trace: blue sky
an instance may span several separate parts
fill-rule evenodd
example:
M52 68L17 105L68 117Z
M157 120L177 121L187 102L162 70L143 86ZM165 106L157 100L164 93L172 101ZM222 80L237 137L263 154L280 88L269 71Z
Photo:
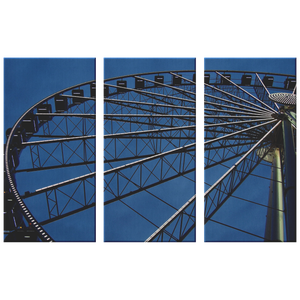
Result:
M89 58L4 58L4 132L9 128L11 128L21 115L34 104L46 97L65 88L84 82L95 79L95 59ZM53 234L55 240L71 241L78 240L93 240L95 236L94 209L90 209L80 214L80 223L76 215L66 218L67 222L62 220L56 223L50 224L44 227L48 232ZM40 179L38 174L30 177L37 185L46 185L58 179L50 171ZM19 190L28 190L32 191L25 178L20 175L17 185ZM28 158L21 154L20 160L25 162ZM68 235L63 234L63 227L69 231ZM32 207L39 208L37 204Z
M151 225L129 209L124 204L117 202L105 206L104 211L105 224L104 225L104 233L106 241L143 241L151 235L156 230L155 226ZM104 58L104 79L125 75L150 72L185 70L195 70L195 58ZM147 196L146 192L135 195L129 199L124 199L137 210L146 216L159 226L165 222L175 211L167 207L157 200ZM160 187L153 188L149 191L162 198L168 200L173 198L173 200L177 198L173 204L178 208L188 200L186 190L194 194L194 188L190 189L190 185L186 186L178 179L165 184L163 189ZM164 210L164 214L160 213ZM126 226L123 225L125 221Z
M205 70L233 70L278 73L295 75L296 67L296 58L209 58L204 59ZM251 204L246 205L237 200L229 199L220 209L215 215L213 219L226 223L231 218L235 219L234 225L239 228L243 228L259 235L263 235L265 223L266 210ZM262 165L254 170L254 174L265 177L266 179L251 177L242 184L241 188L237 190L234 195L266 204L269 192L269 183L268 178L270 178L271 172L270 168ZM212 222L208 222L205 227L205 239L211 241L261 241L261 239L233 230L221 225ZM225 167L223 170L216 169L214 170L217 179L226 171ZM230 162L224 164L230 166ZM208 171L205 175L208 176Z

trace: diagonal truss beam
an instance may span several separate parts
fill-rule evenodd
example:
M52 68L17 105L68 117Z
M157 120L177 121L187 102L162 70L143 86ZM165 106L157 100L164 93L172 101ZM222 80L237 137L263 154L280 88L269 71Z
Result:
M260 127L273 123L277 121L278 120L274 119L270 121L265 123L253 126L245 129L228 134L220 137L218 137L214 139L204 142L204 145L207 145L223 139L225 139L231 136L237 135L244 132L250 131L256 128Z
M104 139L109 138L119 138L129 136L129 137L138 136L151 133L157 133L174 131L179 130L195 130L196 128L196 126L192 125L194 126L188 126L176 127L159 129L151 130L138 131L132 132L128 132L113 134L108 134L104 135Z
M240 103L236 101L232 101L228 99L222 98L217 96L204 93L205 98L211 98L204 102L206 103L206 102L212 105L212 104L216 104L216 105L220 102L225 103L228 103L231 108L241 109L241 108L245 109L249 109L251 108L251 111L264 112L266 112L267 111L260 108L254 107L249 107L251 106ZM243 99L239 98L237 99L241 100ZM212 100L213 98L214 102ZM212 85L211 87L213 88ZM225 90L224 92L226 93ZM220 101L218 102L215 101Z
M96 136L95 135L91 135L89 136L81 136L71 137L61 138L55 139L43 140L28 142L23 142L22 145L26 146L35 145L46 144L50 143L67 142L76 140L91 139L95 139Z
M199 142L197 142L185 146L174 149L161 153L153 155L152 155L149 157L133 162L132 163L121 166L105 171L101 172L101 175L104 175L120 171L124 169L132 167L139 164L144 163L151 160L161 157L174 153L184 152L186 149L199 145Z
M232 115L229 116L225 115L213 115L207 114L209 115L204 115L205 118L220 118L220 119L224 118L241 119L254 118L258 117L256 118L260 118L263 116L250 116L244 115L240 116ZM268 116L267 114L266 116Z
M204 125L204 128L208 128L215 127L224 126L226 127L232 125L243 124L248 123L246 124L253 123L254 123L262 121L267 121L271 119L272 118L266 118L262 119L249 120L243 121L230 122L222 123L215 123Z
M93 165L97 162L94 160L92 161L88 161L77 163L72 163L56 165L43 167L37 167L22 169L15 170L15 173L28 172L32 172L49 170L56 169L61 169L71 167L84 166L89 165Z
M225 114L225 113L228 114L242 114L246 115L261 116L261 117L267 115L266 113L259 113L244 111L225 110L220 108L221 109L211 108L205 107L204 111L209 111Z
M160 227L144 242L150 242L152 241L156 238L164 233L169 234L166 229L170 226L170 224L177 220L180 216L184 214L186 209L190 206L194 204L195 206L196 195L195 195L190 199L179 209ZM186 227L184 231L180 230L180 233L178 239L177 237L177 241L182 241L187 235L195 226L195 210L193 207L192 212L193 210L193 215L188 218L188 221L192 221L192 223L187 229Z
M195 168L188 168L190 169L179 172L173 176L166 176L162 179L158 179L158 180L151 184L145 185L140 185L130 178L129 178L123 174L120 173L120 177L125 178L123 179L127 180L127 186L129 184L128 183L132 183L135 187L136 189L132 191L124 193L124 188L121 195L115 194L114 193L114 198L108 200L104 202L104 205L107 205L127 197L129 197L142 191L148 190L159 185L177 178L188 174L195 171ZM111 192L111 188L109 186L111 182L105 182L106 186L105 191ZM142 176L141 173L138 175ZM166 165L164 161L163 164L165 164Z
M104 114L104 118L111 117L116 117L114 118L121 117L119 118L128 117L135 117L150 118L148 117L155 118L180 118L178 119L185 118L195 118L195 115L175 115L157 114Z
M204 86L209 88L213 91L219 92L220 93L228 97L229 97L229 99L235 100L236 104L244 103L248 104L250 108L254 106L254 107L259 109L260 111L262 110L268 112L273 112L268 109L263 107L262 107L259 105L247 100L225 91L214 86L204 83ZM206 95L209 96L210 98L210 95Z
M90 178L95 177L96 173L97 172L94 172L74 178L64 181L58 183L45 187L36 190L36 191L29 194L25 194L22 198L26 198L40 194L44 193L48 191L53 190L59 187L60 187L76 182Z
M75 117L84 118L95 119L96 117L96 115L94 114L76 113L36 113L36 116L42 116L63 117Z
M206 107L205 109L209 108L206 106L210 106L218 108L222 108L222 107L226 109L234 110L237 112L235 113L242 112L247 112L253 114L260 115L265 114L265 111L261 111L250 109L243 108L235 106L223 104L216 102L208 101L204 101L204 103Z
M277 103L270 101L269 97L270 93L265 85L257 73L256 74L255 81L254 90L258 98L266 103L267 103L270 105L275 105L278 110L279 110L279 105L278 107Z

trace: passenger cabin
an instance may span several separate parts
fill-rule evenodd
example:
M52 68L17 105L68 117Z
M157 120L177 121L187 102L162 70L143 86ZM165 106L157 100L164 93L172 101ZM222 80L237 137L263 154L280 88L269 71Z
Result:
M210 74L204 74L204 83L209 84L210 80Z
M1 196L5 191L5 193L12 192L8 181L6 173L5 158L5 144L1 144ZM13 164L13 165L18 166L19 164L19 157L16 150L12 151L10 151L10 156L8 164L9 164L9 167L11 170L11 166L12 162L10 161L14 161ZM13 173L11 173L12 180L15 186L17 186L16 181L15 174Z
M74 89L76 90L72 90L72 96L77 96L72 98L72 103L76 105L78 105L84 102L85 100L84 98L80 98L84 96L84 91L81 89Z
M7 235L6 239L5 237L5 242L36 242L38 241L38 237L37 233L34 229L26 228L19 228Z
M287 78L284 83L284 88L289 90L293 90L295 88L296 84L296 79L291 78Z
M263 80L262 81L266 88L267 87L271 87L273 86L274 78L273 76L264 76Z
M183 76L180 74L179 73L177 77L177 75L173 75L173 85L181 85L182 81L182 78L179 76Z
M12 136L11 140L10 145L17 147L19 151L22 147L22 143L26 141L26 132L24 128L17 128ZM8 138L11 132L12 128L10 128L6 130L6 138Z
M32 113L28 113L24 118L21 124L21 128L25 129L26 133L26 135L31 135L37 132L38 130L38 120L37 116Z
M199 83L199 74L193 74L193 81L197 83Z
M96 83L94 82L95 83L91 83L90 86L90 94L92 98L95 98L96 96Z
M51 104L40 104L37 108L37 113L52 113L52 108ZM44 122L44 121L48 121L52 120L53 117L50 115L41 115L39 116L38 117L39 121Z
M160 75L156 75L155 78L155 82L163 84L164 82L164 76ZM155 84L155 86L159 86L159 84Z
M144 87L144 80L139 78L135 78L135 88L138 89L143 89Z
M109 86L104 85L104 97L108 97L109 95Z
M15 146L14 148L11 148L9 154L10 152L10 155L9 166L11 170L15 170L19 165L19 155L18 150Z
M118 89L117 87L117 92L120 93L124 93L128 90L124 89L127 87L127 81L125 80L118 80L117 83Z
M223 74L224 77L221 77L221 84L224 85L222 84L226 85L231 84L227 81L231 79L231 74Z
M244 86L250 86L251 84L252 79L252 75L248 75L244 74L245 75L242 75L241 81L241 85Z
M56 95L55 98L55 108L56 112L62 112L67 111L68 107L68 101L66 97L62 97L61 95Z

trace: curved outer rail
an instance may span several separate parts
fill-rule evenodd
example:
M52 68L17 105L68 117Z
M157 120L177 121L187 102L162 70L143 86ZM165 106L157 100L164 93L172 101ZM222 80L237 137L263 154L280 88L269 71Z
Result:
M243 73L241 74L247 73L256 75L254 73L268 75L281 76L293 78L295 78L296 79L300 77L298 75L288 74L273 73L267 72L247 71L227 70L204 70L205 73L210 73L218 71L219 72L239 73ZM168 73L172 75L170 72L179 72L177 73L184 72L192 72L194 73L198 71L192 70L178 70L176 71L159 71L153 72L141 73L126 75L119 76L105 79L101 79L101 82L106 83L104 82L108 81L125 78L130 77L146 75L157 74L161 74Z
M126 75L104 79L104 82L110 81L118 79L127 78L136 76L140 76L156 74L167 74L165 73L172 74L169 72L186 72L184 73L191 72L191 73L196 71L194 70L177 70L173 71L174 70L170 71L162 71L156 72L158 71L152 72L141 73Z
M17 121L14 125L7 139L5 150L4 160L4 164L7 178L10 186L17 202L20 207L23 214L27 222L31 224L33 229L35 229L38 234L39 238L43 241L50 242L54 241L52 237L46 232L35 218L34 218L22 199L17 189L14 184L11 174L9 166L9 149L13 134L20 123L24 118L30 112L39 105L55 96L78 87L79 87L95 82L95 80L91 80L86 82L69 87L53 94L41 100L27 110Z

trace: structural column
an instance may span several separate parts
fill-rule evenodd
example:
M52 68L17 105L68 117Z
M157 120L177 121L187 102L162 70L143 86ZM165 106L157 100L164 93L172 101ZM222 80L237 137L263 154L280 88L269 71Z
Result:
M282 178L281 165L280 148L275 148L272 153L272 159L267 161L272 161L272 168L271 179L268 208L266 226L265 237L266 241L277 241L284 242L284 231L283 200L283 185Z
M292 242L296 242L296 160L294 144L292 130L290 122L286 119L282 121L283 131L284 154L285 176L285 180L286 184L285 189L285 202L286 214L287 236L287 241Z

